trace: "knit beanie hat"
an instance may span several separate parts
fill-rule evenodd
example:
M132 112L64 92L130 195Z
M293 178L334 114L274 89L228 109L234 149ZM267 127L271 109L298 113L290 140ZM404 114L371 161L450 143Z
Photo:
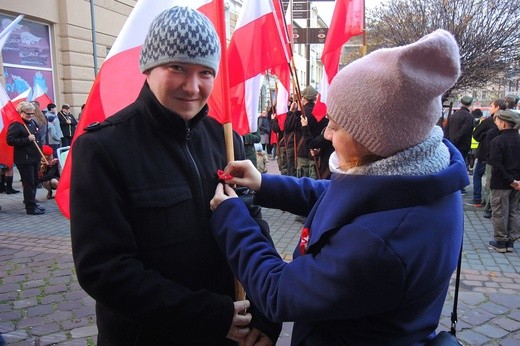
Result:
M173 62L197 64L213 69L216 76L220 60L221 48L219 38L213 25L209 19L197 10L186 7L174 6L158 15L152 22L150 26L140 53L140 71L144 72L152 68L165 64Z
M442 94L454 85L460 74L460 60L458 44L449 32L442 30L436 31L409 45L377 50L349 64L338 73L331 83L328 98L328 116L351 135L357 141L376 155L387 157L422 142L427 139L436 123L442 114ZM369 95L379 95L376 99L369 100Z

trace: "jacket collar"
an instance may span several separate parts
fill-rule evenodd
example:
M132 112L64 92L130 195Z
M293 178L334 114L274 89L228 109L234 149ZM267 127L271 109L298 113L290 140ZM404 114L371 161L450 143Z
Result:
M450 165L445 169L435 174L414 176L394 176L356 175L332 174L330 186L317 203L307 219L304 228L312 225L308 249L310 253L314 244L319 243L323 239L328 239L324 235L352 222L358 216L386 210L405 208L430 203L447 195L457 192L469 183L465 164L458 150L448 141L443 140L450 152ZM343 209L339 213L338 209Z
M136 101L136 103L141 113L146 115L153 124L160 130L169 133L180 139L185 139L188 128L193 129L207 116L209 108L206 104L196 116L188 122L184 121L180 116L164 107L157 99L150 89L146 80Z

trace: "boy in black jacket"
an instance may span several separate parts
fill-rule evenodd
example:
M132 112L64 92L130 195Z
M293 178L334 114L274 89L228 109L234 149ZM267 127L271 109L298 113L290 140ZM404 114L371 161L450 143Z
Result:
M520 123L520 115L514 111L508 110L500 110L495 115L494 119L497 126L500 131L500 135L494 138L491 143L489 158L489 163L492 167L491 184L492 221L494 232L494 240L489 242L490 246L497 251L502 253L509 252L513 252L514 242L520 237L520 159L520 135L514 127Z

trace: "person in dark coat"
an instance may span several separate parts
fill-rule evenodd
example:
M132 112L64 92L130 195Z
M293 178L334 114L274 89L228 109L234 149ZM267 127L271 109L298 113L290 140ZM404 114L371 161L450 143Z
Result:
M14 162L19 172L23 187L23 201L27 214L34 215L39 215L44 214L45 209L37 205L35 199L38 183L37 181L38 171L41 155L38 149L41 145L37 139L38 128L36 122L31 118L35 113L35 106L28 102L22 102L18 104L17 109L21 116L23 123L17 122L11 123L8 129L7 136L7 144L14 147Z
M211 220L211 229L220 248L244 286L248 295L269 318L281 321L295 321L290 345L426 345L434 338L452 275L457 265L462 243L464 217L460 189L469 183L466 167L460 152L444 137L442 130L435 125L442 108L441 96L455 84L460 74L460 55L455 37L443 30L438 30L416 42L405 46L378 50L344 67L332 81L327 99L329 121L325 134L332 142L335 149L329 160L332 176L330 180L317 180L259 173L248 161L232 161L224 171L234 177L218 185L210 205L214 213ZM259 205L279 209L307 217L291 262L286 263L247 213L247 207L228 184L238 184L256 191L255 200ZM368 102L358 95L378 94L379 102ZM415 102L419 97L424 100L419 105Z
M207 101L212 91L219 64L221 50L218 35L208 18L198 11L185 7L176 6L164 11L152 21L140 53L140 68L147 78L136 101L101 123L92 123L73 145L70 201L72 250L77 275L81 287L96 300L96 315L98 330L98 345L235 345L238 341L253 337L259 340L277 340L282 325L270 322L254 309L248 300L235 301L233 273L218 249L209 229L209 203L218 182L217 171L227 165L223 126L208 115ZM240 136L234 132L233 141L236 158L244 159L244 151Z
M490 116L481 121L481 122L475 129L473 133L473 138L479 143L477 149L477 161L473 173L474 200L475 206L484 205L484 215L489 215L491 218L491 207L489 199L490 195L489 180L491 173L491 166L487 164L487 158L489 154L489 149L491 141L498 133L498 130L494 122L493 115L499 110L506 110L507 105L504 99L496 99L490 103ZM485 174L486 179L484 199L482 201L482 178Z
M489 152L489 163L492 167L492 172L490 184L491 189L492 221L493 227L494 239L488 243L492 248L501 253L509 252L513 252L514 248L514 242L520 238L520 135L515 127L520 125L520 114L511 110L500 110L495 114L494 119L500 134L492 140Z
M77 121L73 115L70 111L70 107L68 104L64 104L60 112L58 112L57 116L59 120L60 126L63 136L61 139L61 147L70 146L73 137L75 133L76 125L77 127Z
M474 125L474 119L468 107L469 107L474 99L470 96L465 96L461 98L461 108L456 111L451 115L448 118L447 124L444 130L446 138L452 142L459 151L464 159L465 161L471 148L471 142ZM465 188L460 190L464 194L466 193Z

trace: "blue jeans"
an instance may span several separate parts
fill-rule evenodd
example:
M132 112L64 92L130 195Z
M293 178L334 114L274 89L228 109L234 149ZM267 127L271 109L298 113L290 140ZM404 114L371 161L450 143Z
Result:
M475 203L477 202L481 202L482 200L482 178L485 172L486 165L486 161L482 161L479 159L477 159L473 172L473 199Z

